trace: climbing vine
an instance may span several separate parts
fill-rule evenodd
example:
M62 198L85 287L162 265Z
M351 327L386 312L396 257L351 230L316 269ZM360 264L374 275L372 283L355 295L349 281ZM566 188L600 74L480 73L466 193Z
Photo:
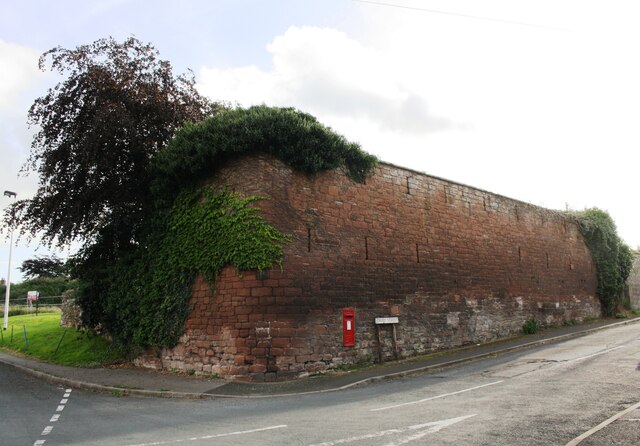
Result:
M633 258L631 249L618 237L616 225L610 215L605 211L595 208L572 213L577 220L582 234L595 262L598 282L597 293L601 302L603 314L607 316L613 315L622 303L622 296L626 282L631 270Z
M141 347L171 345L175 344L182 333L184 320L188 313L188 303L194 278L199 273L211 282L224 265L234 265L241 270L257 269L261 270L281 262L286 236L266 222L252 204L262 198L257 196L243 198L227 190L217 191L209 187L181 192L170 211L159 220L154 222L155 227L165 229L149 236L146 243L128 256L120 259L112 270L113 283L107 294L105 313L106 328L121 345Z
M151 204L132 240L120 238L118 228L105 228L93 242L82 249L77 259L77 275L83 280L79 300L86 326L103 328L121 345L131 350L148 347L173 346L183 332L193 280L199 273L211 282L224 265L233 265L240 270L265 269L281 262L287 237L264 220L252 204L262 197L243 197L227 190L215 190L203 184L214 175L219 165L230 158L257 152L268 153L297 169L310 174L329 169L343 168L353 181L363 182L376 166L377 159L318 122L314 117L294 109L257 106L227 110L198 123L187 123L168 144L155 155L145 176L149 181L148 197Z
M188 184L195 184L211 176L219 164L229 158L257 152L268 153L288 164L297 170L311 174L326 170L344 167L348 176L355 181L363 182L376 166L377 160L374 156L362 151L358 144L349 141L317 121L315 117L292 108L275 108L262 105L246 109L238 108L214 115L201 122L186 124L164 150L155 157L152 164L153 189L157 197L168 198L173 196L173 191L180 190Z

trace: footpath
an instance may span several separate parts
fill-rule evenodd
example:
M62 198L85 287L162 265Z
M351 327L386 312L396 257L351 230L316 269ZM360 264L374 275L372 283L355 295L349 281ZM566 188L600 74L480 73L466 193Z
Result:
M617 326L640 322L640 317L621 320L617 319L605 319L577 325L549 328L533 335L522 335L495 342L457 349L421 357L356 368L350 371L338 371L284 382L268 383L253 383L237 382L129 367L79 368L58 365L0 352L0 362L14 367L32 376L62 386L121 395L180 398L260 398L333 391L337 391L379 380L424 373L489 357L524 350L547 344L560 342Z

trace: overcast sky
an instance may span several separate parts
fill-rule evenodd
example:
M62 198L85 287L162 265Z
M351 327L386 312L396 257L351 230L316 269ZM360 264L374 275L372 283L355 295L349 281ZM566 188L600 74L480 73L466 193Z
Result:
M640 246L639 207L636 199L640 118L640 2L617 0L391 0L369 1L339 0L149 0L60 1L0 0L0 189L16 191L20 199L34 195L36 177L18 177L18 171L27 158L31 139L25 116L32 101L61 78L37 70L38 55L55 46L70 48L109 36L122 40L130 34L153 44L178 73L190 68L195 72L199 89L213 99L231 101L244 106L262 104L294 107L317 116L323 122L383 160L554 209L597 207L610 211L621 235L632 248ZM49 254L34 241L22 241L13 251L11 282L22 279L15 269L24 259ZM0 277L7 277L8 243L0 245ZM1 197L1 209L9 203L8 197Z

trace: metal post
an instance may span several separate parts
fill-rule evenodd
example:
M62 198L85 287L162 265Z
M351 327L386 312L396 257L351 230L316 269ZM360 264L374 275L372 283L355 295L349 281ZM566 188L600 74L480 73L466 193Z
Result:
M11 263L12 254L13 236L13 229L11 229L10 237L8 269L7 275L6 290L4 309L4 316L3 327L5 331L8 325L9 305L10 289L11 281L10 283Z
M3 329L6 330L8 325L9 305L10 287L11 283L10 279L11 267L12 249L13 243L13 224L10 231L9 259L8 262L8 269L6 285L6 292L4 310L4 314ZM15 199L17 193L14 192L4 190L4 196L12 197Z

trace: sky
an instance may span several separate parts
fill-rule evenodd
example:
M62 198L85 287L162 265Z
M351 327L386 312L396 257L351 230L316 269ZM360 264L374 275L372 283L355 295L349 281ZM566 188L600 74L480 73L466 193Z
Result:
M54 47L72 48L109 36L121 41L132 35L155 46L178 74L193 69L199 90L211 98L246 106L257 104L295 107L310 114L382 160L552 209L582 209L596 206L609 212L617 223L619 234L633 248L640 247L639 209L635 199L640 141L640 59L638 55L640 3L634 0L375 0L123 0L0 1L0 189L15 191L20 199L34 196L38 177L18 174L28 157L33 130L25 122L31 102L63 78L37 69L38 55ZM34 239L14 243L11 278L14 283L22 279L17 267L26 259L51 253ZM9 242L4 233L0 247L0 277L7 277ZM73 249L52 252L64 259ZM0 209L4 209L12 199L2 196Z

